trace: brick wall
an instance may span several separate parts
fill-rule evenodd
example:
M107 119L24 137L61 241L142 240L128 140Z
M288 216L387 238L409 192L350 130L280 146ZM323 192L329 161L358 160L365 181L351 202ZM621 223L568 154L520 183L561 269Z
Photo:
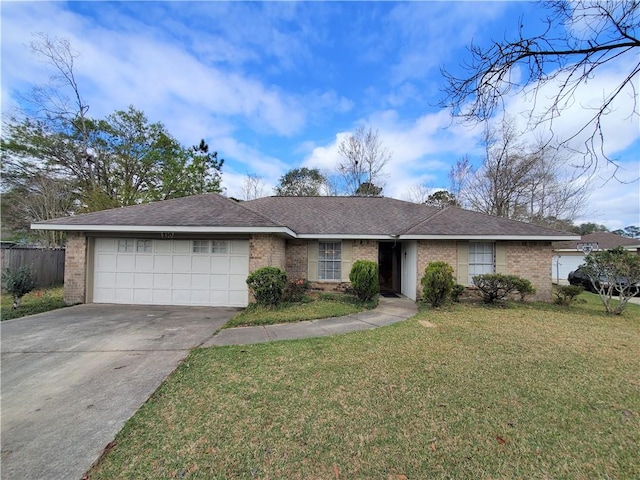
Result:
M265 234L255 234L251 236L249 248L249 271L250 273L261 267L270 266L274 266L286 270L286 244L285 239L273 235Z
M308 257L307 240L292 239L286 240L286 258L285 269L290 279L308 279Z
M443 261L449 264L454 270L454 278L457 273L457 242L454 240L421 240L417 242L417 289L419 298L422 292L421 279L428 264L435 261Z
M507 258L507 272L530 280L533 285L536 289L536 294L530 298L543 301L550 301L552 297L551 263L553 254L551 243L542 241L538 242L514 242L506 242L507 246L506 250Z
M374 240L353 240L353 261L362 260L372 261L378 263L378 242Z
M307 240L290 239L286 241L286 250L285 270L290 278L308 278L308 257ZM344 240L343 243L349 242L353 242L352 260L369 260L377 263L378 259L378 245L377 241L371 240Z
M530 280L536 289L536 295L529 297L535 300L548 301L552 300L551 263L553 253L550 242L531 242L512 241L502 243L506 248L506 273L519 276ZM420 281L429 262L436 261L444 261L454 268L454 276L457 275L457 241L447 240L426 240L418 242L418 270L417 283L418 295L422 294Z
M67 236L65 262L64 287L64 301L69 304L82 303L86 302L86 272L87 250L87 240L84 233L69 232Z

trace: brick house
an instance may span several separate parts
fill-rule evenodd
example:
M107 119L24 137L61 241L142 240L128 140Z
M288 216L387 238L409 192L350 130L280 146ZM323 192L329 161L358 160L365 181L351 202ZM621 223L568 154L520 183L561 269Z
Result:
M458 283L469 286L474 275L493 272L519 275L530 280L537 289L536 299L551 299L551 276L552 242L580 239L576 236L533 225L452 207L442 209L383 197L269 197L240 202L215 194L205 194L153 203L114 209L35 223L31 228L68 231L65 273L65 300L71 303L102 303L245 306L250 299L245 280L249 273L263 266L278 266L287 271L290 279L307 278L317 287L328 289L339 288L347 282L353 261L363 259L379 262L381 288L397 292L415 300L420 296L420 278L429 262L442 260L454 267Z

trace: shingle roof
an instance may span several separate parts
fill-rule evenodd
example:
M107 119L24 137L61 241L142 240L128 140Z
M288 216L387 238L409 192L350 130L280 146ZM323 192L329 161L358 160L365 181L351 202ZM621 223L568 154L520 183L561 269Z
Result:
M259 227L273 227L278 225L266 217L246 208L242 204L218 194L212 193L192 196L150 203L106 210L40 222L36 224L75 225L141 226L199 226L242 227L246 226Z
M571 250L577 250L577 243L598 243L598 248L602 250L606 250L614 248L618 246L628 247L631 246L640 246L640 239L634 239L625 237L608 232L596 232L582 236L580 240L574 241L567 241L559 242L554 244L554 249Z
M405 232L406 235L463 235L467 236L482 235L517 236L566 236L570 234L532 224L453 207L449 207L440 210L438 214L426 219Z
M314 236L373 236L386 237L400 235L407 237L444 236L471 237L475 236L543 238L564 240L572 234L453 207L442 209L384 197L267 197L245 202L237 202L217 194L204 194L194 196L97 212L41 222L33 225L37 228L44 228L48 225L62 230L69 229L78 230L85 226L89 230L98 230L103 227L113 230L120 226L127 229L138 227L149 229L155 227L214 228L221 232L224 228L241 228L247 231L262 229L281 232L286 228L292 235Z
M439 212L438 208L382 197L274 197L262 198L246 202L247 207L286 225L298 234L312 234L387 235L402 234L411 226L420 221Z

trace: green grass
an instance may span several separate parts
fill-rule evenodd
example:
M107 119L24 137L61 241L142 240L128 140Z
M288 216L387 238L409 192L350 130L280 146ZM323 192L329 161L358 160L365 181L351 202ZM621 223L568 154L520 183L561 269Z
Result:
M348 315L376 307L374 302L367 304L360 303L355 297L344 294L338 294L320 293L308 298L308 301L294 304L285 304L281 306L269 308L251 304L227 323L224 328L243 326L266 325L295 322Z
M21 306L16 309L12 309L13 300L11 295L3 293L1 296L0 311L0 320L7 320L48 311L68 306L64 303L63 294L63 286L57 286L37 289L24 296L22 300Z
M197 478L206 479L524 479L640 479L640 308L632 304L623 316L606 316L592 295L583 295L588 301L570 309L546 304L511 305L508 309L467 304L420 312L415 318L389 327L333 337L234 347L196 349L118 434L115 446L91 472L91 479Z

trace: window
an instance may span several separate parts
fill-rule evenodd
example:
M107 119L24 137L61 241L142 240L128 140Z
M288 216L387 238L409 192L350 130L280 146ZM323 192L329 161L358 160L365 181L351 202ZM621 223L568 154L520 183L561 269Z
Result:
M226 254L227 252L227 248L228 242L226 241L214 240L210 243L212 243L212 247L211 252L215 254Z
M152 240L137 240L136 247L136 251L138 252L151 253L152 251Z
M209 241L207 240L194 240L192 249L193 253L209 253Z
M118 246L117 248L118 252L133 252L134 250L134 240L132 239L119 239L118 242Z
M490 242L471 242L469 245L469 277L468 281L470 285L474 282L472 280L474 276L489 273L494 273L495 269L494 254L494 244Z
M318 261L318 280L341 280L341 242L319 242Z

